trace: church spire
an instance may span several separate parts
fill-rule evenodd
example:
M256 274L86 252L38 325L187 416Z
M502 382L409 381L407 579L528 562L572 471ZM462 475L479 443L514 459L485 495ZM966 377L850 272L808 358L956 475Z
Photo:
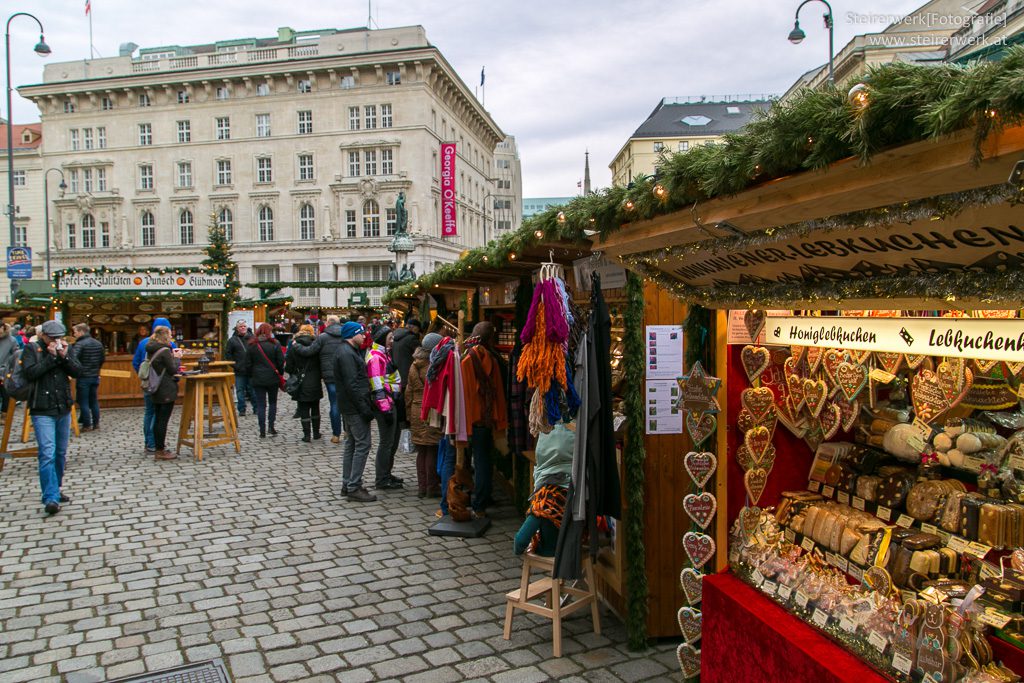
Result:
M591 183L589 163L589 149L585 153L585 169L583 193L585 197L586 196L592 193L591 187Z

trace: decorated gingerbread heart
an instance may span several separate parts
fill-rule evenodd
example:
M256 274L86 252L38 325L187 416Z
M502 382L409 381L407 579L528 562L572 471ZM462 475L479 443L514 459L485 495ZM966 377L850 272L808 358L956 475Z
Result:
M772 433L765 427L761 426L757 426L748 431L744 436L744 443L753 459L757 461L761 460L771 444Z
M836 382L842 394L850 401L854 400L866 386L868 381L869 375L868 369L863 365L857 363L841 362L836 369Z
M700 569L714 556L716 548L715 540L710 536L703 533L690 531L685 533L683 537L683 546L694 568Z
M787 387L789 391L789 406L794 414L799 413L802 407L805 403L804 386L804 379L797 375L789 375L787 378Z
M950 408L954 407L962 401L973 384L973 372L967 367L964 359L946 359L939 364L935 372L935 377L949 404Z
M680 583L687 601L691 605L699 604L702 600L702 583L703 575L696 569L688 567L682 570L680 574Z
M812 452L815 452L823 440L823 434L820 425L817 421L811 421L803 436L803 439Z
M944 413L951 407L949 401L934 372L928 369L923 369L915 374L911 383L911 396L916 416L926 422L930 422L940 415Z
M747 388L741 392L741 403L752 415L756 421L760 421L766 417L774 406L774 395L771 390L765 387Z
M891 374L896 374L903 361L903 354L890 352L876 352L875 357L882 369Z
M744 484L752 505L757 505L764 492L767 482L768 472L765 468L757 467L746 472L744 476Z
M912 370L917 370L924 362L929 357L924 354L915 354L905 353L904 358L908 367Z
M684 606L679 609L677 613L677 620L685 642L690 645L701 638L702 619L702 615L701 611L693 608Z
M750 339L756 343L760 334L764 327L766 320L766 313L762 310L747 310L744 314L744 322L746 329L750 336Z
M988 360L974 359L973 362L978 372L983 375L989 374L999 362L995 360Z
M826 440L830 439L838 432L841 425L842 412L840 408L832 399L825 404L818 417L823 439Z
M822 366L828 378L832 385L836 385L837 381L836 372L840 364L844 362L852 362L852 356L848 351L840 349L827 349L823 355Z
M736 455L737 461L742 469L745 471L755 468L756 464L752 455L745 444L740 444L736 451Z
M807 347L805 354L806 360L810 373L812 374L816 373L822 361L824 349L820 347Z
M805 379L802 383L802 388L804 401L812 417L818 417L829 394L829 388L824 380L820 380Z
M691 438L695 446L699 446L705 442L714 432L717 426L717 419L713 413L703 413L695 414L687 411L685 420L687 431Z
M755 382L765 370L769 367L771 360L771 355L769 350L764 347L749 345L745 345L741 351L741 361L748 378L751 383Z
M860 401L856 400L850 401L840 394L833 399L836 405L840 408L841 414L841 427L843 431L849 431L853 429L860 412Z
M760 524L762 510L758 507L750 506L746 506L741 509L739 519L742 531L747 537L752 536Z
M795 345L790 345L791 356L794 360L795 364L799 364L804 354L805 350L805 346Z
M792 356L786 358L783 362L783 372L785 377L788 377L792 375L801 376L802 378L801 366L799 360Z
M707 483L715 472L717 465L717 460L715 455L709 452L704 452L690 451L684 457L684 467L691 478L699 488L703 488Z
M717 501L714 495L708 492L703 492L699 494L689 494L683 498L683 507L691 519L703 530L707 528L713 519L717 509Z
M853 359L856 363L864 365L870 357L872 352L869 350L850 350Z
M1009 372L1012 376L1019 377L1024 371L1024 361L1020 362L1005 362L1006 366Z
M682 643L677 648L677 658L679 662L684 679L694 678L700 674L701 668L701 651L686 643Z

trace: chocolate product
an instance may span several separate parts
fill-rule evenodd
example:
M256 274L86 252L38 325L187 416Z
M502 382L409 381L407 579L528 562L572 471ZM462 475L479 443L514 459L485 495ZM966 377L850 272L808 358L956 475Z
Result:
M940 537L934 534L922 532L915 532L901 540L902 546L914 551L919 551L932 549L940 546L942 541Z
M911 489L907 495L905 503L908 514L916 520L924 522L931 522L935 520L944 506L949 487L945 485L940 481L930 480L916 483Z
M970 540L978 540L978 534L980 523L981 509L986 501L985 497L972 493L964 495L961 499L961 522L960 533L966 538Z
M980 514L980 522L977 536L977 540L989 546L997 547L1001 545L1001 537L1000 528L1003 516L998 505L991 503L985 503L981 505Z
M882 481L881 477L874 475L862 475L857 479L856 488L856 495L865 500L871 502L876 502L880 485Z
M880 505L891 508L900 508L914 483L914 475L904 472L892 474L886 477L880 486L877 502Z

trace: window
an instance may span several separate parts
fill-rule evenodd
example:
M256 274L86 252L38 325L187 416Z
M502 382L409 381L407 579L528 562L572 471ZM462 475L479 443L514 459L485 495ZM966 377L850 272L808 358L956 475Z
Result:
M110 248L110 226L109 222L100 222L100 248Z
M299 93L308 93L312 92L312 82L308 79L303 79L298 81L297 88Z
M179 227L180 243L184 245L190 245L194 243L194 232L193 213L188 209L182 209L179 215Z
M368 130L377 128L377 122L376 105L367 105L364 107L365 121L365 128Z
M230 160L217 160L216 165L216 184L219 186L226 186L232 184L232 164Z
M662 152L665 148L665 146L663 142L654 142L653 145L653 151L657 153Z
M257 96L268 96L270 93L270 87L268 83L261 83L257 85L257 91L256 89Z
M192 166L191 162L178 162L177 167L177 187L182 188L192 188Z
M96 187L97 191L101 192L105 192L107 189L106 168L96 168Z
M392 105L390 104L381 104L381 128L390 128L393 126Z
M313 240L315 237L315 211L312 205L307 203L302 205L300 212L299 228L300 226L299 237L302 240Z
M216 88L216 100L226 100L230 98L230 89L226 86L220 86Z
M80 149L80 144L79 129L70 129L70 146L72 151L76 151Z
M83 185L83 191L90 194L93 190L93 182L92 169L86 168L82 169ZM84 234L84 223L83 226L83 244L85 239Z
M312 111L308 110L298 111L298 134L311 134L313 131L313 122Z
M101 100L101 109L105 111L113 110L114 106L113 102L110 97L105 96Z
M70 169L67 174L69 189L71 193L76 194L79 192L79 175L77 169Z
M511 189L511 179L499 179L497 182L497 189Z
M370 199L365 202L363 206L363 237L380 237L380 211L378 203L374 200Z
M351 89L355 87L355 81L354 76L350 75L341 77L340 84L341 89Z
M496 167L499 169L510 169L510 160L506 159L496 159Z
M511 230L512 222L509 220L497 220L496 223L496 227L498 231L502 231Z
M216 137L217 140L229 140L231 136L230 131L230 117L217 117L215 121Z
M217 219L218 226L224 230L226 240L233 241L233 215L231 210L225 207L219 211Z
M139 165L139 189L144 190L154 190L154 177L153 166L149 164Z
M95 218L90 214L83 214L81 221L82 227L82 248L86 248L90 249L96 247L96 237Z
M76 109L75 103L69 99L64 101L63 109L64 113L74 113Z
M178 143L187 143L191 141L191 136L190 121L186 120L181 121L177 121L177 139Z
M346 210L345 214L346 236L349 238L355 238L357 235L357 219L355 210Z
M270 265L268 266L254 266L253 270L254 278L258 283L275 282L280 282L279 271L279 266L275 265Z
M97 147L100 149L105 149L107 146L106 130L105 127L99 127L96 129L97 133Z
M364 154L365 174L369 176L373 176L377 175L377 158L375 150L366 150Z
M27 246L27 225L15 225L15 246Z
M360 130L360 108L357 106L349 107L349 130Z
M303 154L298 157L299 180L314 180L314 173L313 156L309 154Z
M393 154L393 150L389 149L384 149L380 151L381 161L381 175L391 175L394 173Z
M156 242L156 228L153 213L147 210L142 213L141 218L141 243L143 247L148 247L155 246Z
M258 215L258 237L259 241L273 241L274 237L273 212L269 206L264 205L259 208Z
M13 184L18 187L22 187L26 186L26 170L15 170L13 174Z
M386 233L389 237L395 235L397 228L397 213L396 209L388 207L390 208L386 208Z
M177 90L177 103L182 104L189 103L191 98L187 89Z
M349 159L349 176L354 177L358 177L360 174L360 155L358 151L350 151L348 155Z
M138 124L139 138L139 146L147 146L152 145L152 124L148 123Z
M259 137L270 137L271 133L270 120L270 114L256 114L256 135Z
M138 107L151 107L151 102L150 95L147 93L138 93Z
M269 157L261 157L257 159L257 183L271 183L273 180L272 165L272 159Z
M92 128L84 128L82 132L83 132L83 146L85 150L92 150L94 145L93 130Z
M317 264L296 264L294 272L295 280L301 282L316 282L319 278ZM298 292L298 296L303 297L315 297L319 296L319 290L316 288L299 288Z
M67 238L67 247L70 249L76 249L76 225L72 223L66 224Z
M678 146L678 151L683 152L688 151L689 149L689 141L679 141Z
M399 85L401 82L401 75L399 71L387 71L386 74L386 81L387 85Z
M390 266L388 263L363 263L365 264L349 265L349 271L351 279L355 281L378 281L387 279ZM363 289L369 296L369 302L371 306L379 306L386 287L372 287Z

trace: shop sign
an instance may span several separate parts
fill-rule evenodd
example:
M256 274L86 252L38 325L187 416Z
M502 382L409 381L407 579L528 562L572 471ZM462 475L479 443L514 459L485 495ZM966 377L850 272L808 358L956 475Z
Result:
M917 317L912 318L793 317L771 317L767 321L765 344L785 346L796 345L962 358L1001 361L1024 362L1024 319L1010 319Z
M573 262L576 290L582 292L591 290L591 273L597 273L601 279L601 290L625 288L626 284L626 272L625 268L612 262L604 257L597 258L591 257L585 257Z
M110 272L106 273L65 273L58 276L57 289L61 291L105 291L118 290L176 292L199 291L221 291L226 289L226 276L221 274L193 273Z
M211 301L209 302L203 302L202 309L205 312L211 312L222 311L224 307L224 303L221 301Z
M32 279L32 255L31 248L26 246L9 246L7 249L7 277L10 279Z
M441 168L440 173L441 191L442 237L450 237L457 236L457 216L455 180L456 176L456 160L457 154L456 143L441 143Z
M368 305L369 301L367 293L363 292L359 292L357 293L353 293L349 296L348 305L353 306L361 305L363 306Z

